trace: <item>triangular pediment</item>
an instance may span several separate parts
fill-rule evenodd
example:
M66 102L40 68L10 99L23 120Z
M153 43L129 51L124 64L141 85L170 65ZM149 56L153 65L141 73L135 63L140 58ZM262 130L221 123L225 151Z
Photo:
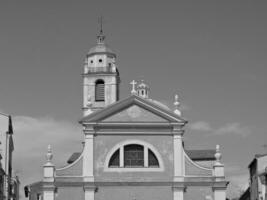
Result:
M121 111L102 120L102 121L107 122L167 122L167 120L151 112L137 105L133 105Z
M114 122L136 122L140 123L144 122L151 122L182 123L186 123L186 121L171 111L163 107L156 104L152 101L148 99L145 99L135 95L133 95L128 98L114 103L99 111L93 113L87 116L80 120L80 123L85 123Z

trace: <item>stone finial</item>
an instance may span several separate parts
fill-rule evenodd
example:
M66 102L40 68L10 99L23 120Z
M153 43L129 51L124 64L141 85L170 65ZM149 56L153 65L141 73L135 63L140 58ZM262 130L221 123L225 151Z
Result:
M221 155L220 150L220 145L216 145L216 151L215 155L214 155L216 159L216 163L219 164L221 164L222 153Z
M51 145L48 145L48 148L46 156L47 162L47 163L51 163L53 157Z
M179 99L179 97L176 93L175 98L174 104L175 108L174 113L178 115L179 116L183 115L182 114L180 110L179 109L180 104Z
M52 164L52 159L53 157L51 145L48 145L48 148L46 156L47 162L44 164L43 169L43 177L44 182L54 182L55 171L55 167L53 163Z
M215 156L216 161L214 163L213 168L214 172L213 172L215 177L216 177L217 180L224 180L225 175L224 174L224 166L221 162L222 154L220 152L220 146L218 145L216 145L216 152L214 156Z
M135 88L135 85L138 83L134 80L131 82L130 83L132 86L131 94L133 95L138 93L137 92Z

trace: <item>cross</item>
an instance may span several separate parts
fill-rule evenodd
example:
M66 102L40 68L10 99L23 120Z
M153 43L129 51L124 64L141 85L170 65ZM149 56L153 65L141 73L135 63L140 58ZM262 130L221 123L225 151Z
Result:
M103 17L101 16L98 20L98 21L100 25L100 32L102 35L103 31Z
M132 86L131 94L136 94L137 93L135 89L135 85L138 83L134 80L131 82L130 83Z

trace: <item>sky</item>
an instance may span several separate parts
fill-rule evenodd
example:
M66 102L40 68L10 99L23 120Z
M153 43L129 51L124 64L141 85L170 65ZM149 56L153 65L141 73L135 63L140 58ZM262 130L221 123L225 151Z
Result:
M21 177L21 187L40 179L42 175L42 166L44 162L47 145L51 143L54 154L54 162L59 166L63 166L72 152L81 151L83 136L78 121L82 115L82 79L81 75L85 56L89 49L96 44L96 36L99 30L98 18L102 15L104 19L103 29L109 46L117 53L117 63L121 78L121 99L130 96L130 81L144 79L149 85L151 89L150 97L164 103L173 109L174 94L179 94L184 118L189 121L184 138L187 149L211 149L220 143L227 177L231 181L228 196L237 196L248 184L248 165L255 154L267 152L262 146L267 143L266 123L267 103L267 55L267 22L267 2L242 0L230 1L205 1L154 1L127 1L123 0L111 1L78 1L44 1L36 0L14 1L0 1L0 111L13 115L15 148L14 157L15 172Z

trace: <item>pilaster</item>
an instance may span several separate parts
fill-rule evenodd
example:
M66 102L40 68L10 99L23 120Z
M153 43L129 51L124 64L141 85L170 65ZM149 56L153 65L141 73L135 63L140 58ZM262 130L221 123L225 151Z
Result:
M55 192L56 186L55 188L54 183L50 183L44 182L43 185L43 200L55 200Z
M226 187L214 187L212 188L213 194L213 200L226 200Z
M174 127L174 128L173 132L175 133L173 137L173 145L174 151L173 149L174 155L174 181L183 181L184 179L184 155L183 144L183 140L182 133L179 127Z
M185 187L183 186L174 186L173 189L173 200L183 200L184 198Z
M95 186L85 184L84 187L85 200L94 200L95 188Z
M94 177L93 173L94 169L94 151L93 153L94 147L94 131L93 127L86 127L85 134L84 152L83 157L83 173L84 181L87 182L92 182L94 181Z

